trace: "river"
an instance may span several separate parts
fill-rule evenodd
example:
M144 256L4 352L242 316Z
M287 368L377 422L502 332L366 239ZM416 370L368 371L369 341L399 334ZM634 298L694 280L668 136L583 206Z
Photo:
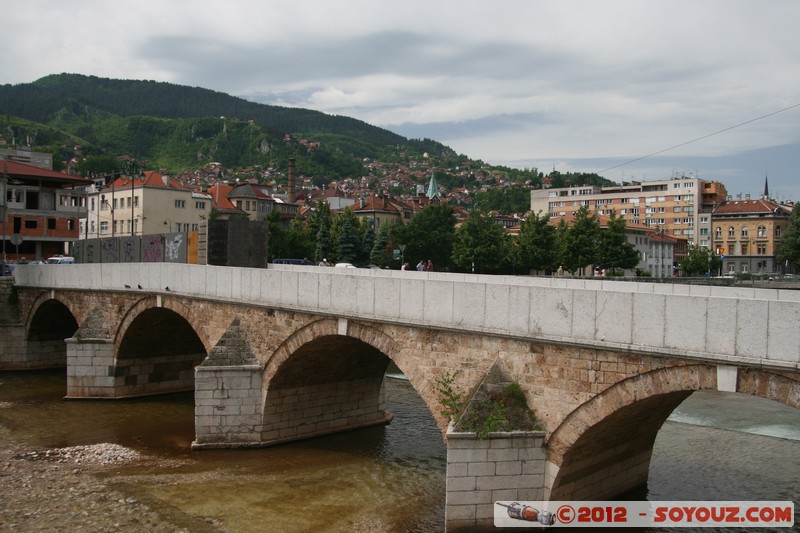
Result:
M0 372L0 422L13 440L33 447L50 448L107 442L119 444L149 455L170 459L175 466L167 470L139 466L116 469L115 483L156 509L160 506L175 513L214 518L231 531L361 531L443 531L446 451L437 427L419 396L404 379L387 379L387 401L396 418L388 425L262 449L190 451L194 418L192 393L117 401L63 401L66 388L64 371ZM800 499L800 411L767 400L719 392L697 392L684 402L664 425L655 444L648 485L622 499L679 500L794 500L797 507Z

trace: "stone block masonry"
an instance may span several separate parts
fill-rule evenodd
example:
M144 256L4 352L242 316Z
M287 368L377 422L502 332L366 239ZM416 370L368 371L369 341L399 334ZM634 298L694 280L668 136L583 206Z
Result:
M545 481L546 451L544 445L545 433L540 431L526 432L492 433L488 438L480 439L473 433L456 433L451 430L447 432L447 465L445 522L447 532L472 531L476 528L493 528L494 501L539 501L544 499Z
M308 386L294 387L268 391L264 409L264 421L262 438L263 444L271 444L307 438L363 427L388 423L392 417L386 413L383 385L382 380L366 379L358 379Z
M247 365L216 367L200 365L195 370L195 426L196 440L192 444L192 448L215 448L253 446L259 445L261 437L262 371L260 365Z

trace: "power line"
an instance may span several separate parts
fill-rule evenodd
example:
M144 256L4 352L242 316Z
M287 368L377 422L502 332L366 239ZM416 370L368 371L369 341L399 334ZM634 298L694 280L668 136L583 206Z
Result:
M791 106L763 115L746 121L717 131L673 146L633 159L625 162L602 170L597 172L598 174L624 166L674 149L680 147L723 133L768 117L799 107L800 107L800 102Z

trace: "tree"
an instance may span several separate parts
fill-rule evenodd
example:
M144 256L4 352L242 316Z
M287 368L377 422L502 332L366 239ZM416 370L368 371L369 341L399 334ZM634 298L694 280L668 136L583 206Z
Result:
M699 247L691 244L686 258L682 260L679 264L685 274L689 276L703 275L704 273L709 271L709 268L713 266L710 261L710 251L704 247Z
M411 261L416 261L420 259L430 259L438 270L446 270L450 263L452 249L455 236L455 221L453 207L445 203L437 205L430 205L423 208L412 220L408 225L395 228L397 240L396 244L406 244L405 257Z
M636 267L639 262L639 255L634 245L628 242L626 234L626 222L624 218L616 216L616 212L612 210L606 229L600 232L599 245L597 251L597 263L600 267L611 270L618 269L631 269Z
M331 216L329 204L321 200L316 204L316 208L309 224L309 232L316 238L315 254L314 261L318 263L323 259L331 255L332 247L330 237Z
M365 227L362 238L359 256L359 260L365 263L370 262L371 253L374 246L376 237L374 227L374 221L367 219L362 219L362 223Z
M270 262L278 258L283 258L287 257L288 240L286 231L282 226L280 220L280 213L276 210L271 212L266 216L265 220L267 224L269 239L268 256Z
M353 227L353 221L349 218L345 218L343 222L342 227L337 240L337 262L346 262L353 263L357 262L360 250L360 240L358 234L357 229Z
M540 216L532 211L520 225L520 233L514 245L513 250L515 266L525 270L532 270L542 271L554 268L554 251L556 239L555 228L549 224L550 218L547 214Z
M787 262L795 268L800 268L800 208L794 207L789 219L789 225L783 233L781 240L777 246L776 253L778 261L782 263Z
M452 261L455 266L464 270L470 270L481 272L497 270L504 266L507 262L509 250L509 238L502 225L498 224L492 217L486 216L477 211L472 211L456 232L455 240L452 253Z
M572 225L568 227L564 219L560 220L557 232L558 263L571 272L577 272L592 264L597 263L597 251L600 234L600 224L595 214L589 212L588 207L584 205L575 212L575 219Z
M388 251L389 233L389 225L385 223L381 225L381 226L375 238L373 247L370 253L370 263L383 267L388 265L391 256Z

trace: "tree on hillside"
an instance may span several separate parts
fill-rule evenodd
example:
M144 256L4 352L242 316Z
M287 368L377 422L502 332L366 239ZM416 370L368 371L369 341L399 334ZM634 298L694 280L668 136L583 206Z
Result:
M76 164L76 170L80 176L85 177L109 175L120 172L123 166L122 162L119 158L111 156L95 156L91 155L80 159Z
M549 224L549 215L540 216L536 213L531 212L520 224L520 234L514 243L513 250L515 266L527 271L532 270L542 271L554 269L555 228Z
M779 263L787 263L796 269L800 267L800 209L796 205L789 218L789 224L783 233L781 240L777 247L776 253Z
M611 270L620 269L633 269L639 264L639 255L634 245L628 242L626 232L626 222L624 218L616 216L616 212L612 210L606 229L600 232L596 264L602 268Z
M457 230L452 253L452 261L455 266L461 269L481 273L499 270L507 263L509 250L509 238L502 225L498 224L492 217L486 216L477 211L472 211Z

